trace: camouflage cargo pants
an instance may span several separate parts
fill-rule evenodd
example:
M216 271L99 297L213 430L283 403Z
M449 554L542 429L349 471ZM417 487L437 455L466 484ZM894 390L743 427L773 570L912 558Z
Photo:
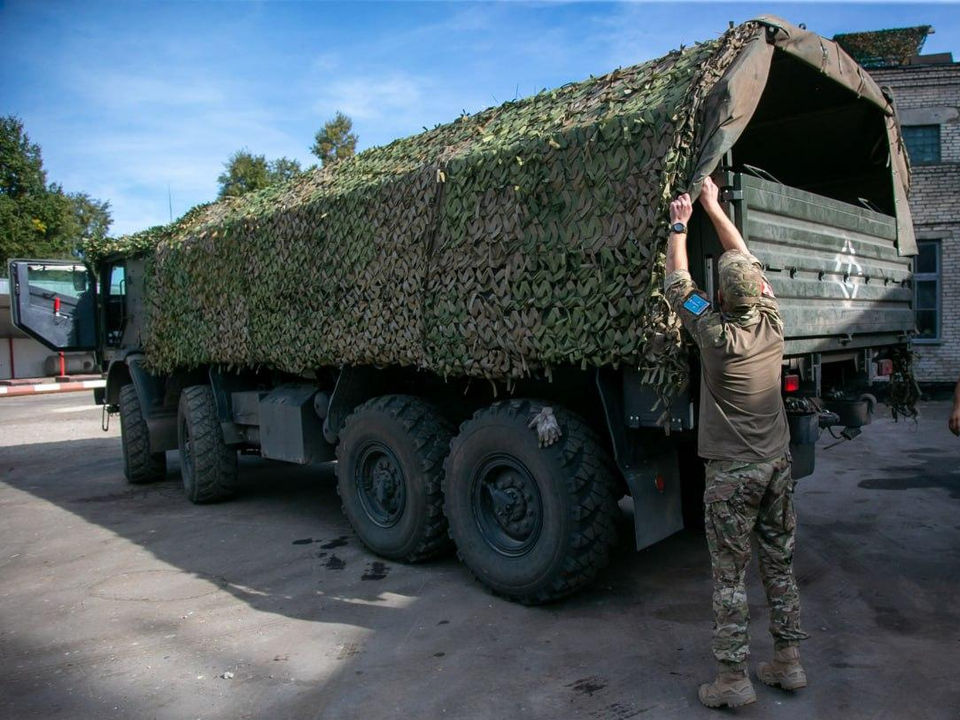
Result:
M715 620L712 649L717 661L741 665L749 654L749 614L745 584L745 571L751 556L750 534L756 531L760 571L770 610L770 631L778 648L795 644L808 636L799 629L800 602L792 566L796 527L790 457L786 455L776 460L758 463L711 460L707 462L704 501L707 540L712 562L714 584L713 605Z

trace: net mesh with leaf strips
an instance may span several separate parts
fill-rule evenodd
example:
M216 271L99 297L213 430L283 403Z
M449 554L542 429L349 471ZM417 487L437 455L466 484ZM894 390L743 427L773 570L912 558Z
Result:
M905 64L912 58L919 55L928 35L932 33L931 25L930 25L834 35L833 39L855 60L865 68L895 67Z
M728 31L718 38L633 67L501 105L363 153L280 186L196 208L172 224L86 246L91 261L114 252L148 255L147 310L144 338L148 367L157 373L212 363L238 367L268 366L297 374L318 367L356 364L414 366L442 375L510 380L559 366L633 366L666 397L686 382L687 364L678 324L661 297L669 200L689 183L695 160L697 118L706 95L748 41L764 31L753 21Z

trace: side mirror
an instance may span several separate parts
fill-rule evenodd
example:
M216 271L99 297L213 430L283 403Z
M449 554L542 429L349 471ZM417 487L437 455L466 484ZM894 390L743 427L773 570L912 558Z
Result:
M74 289L77 293L81 293L87 290L88 276L85 270L74 270L72 273L72 281Z

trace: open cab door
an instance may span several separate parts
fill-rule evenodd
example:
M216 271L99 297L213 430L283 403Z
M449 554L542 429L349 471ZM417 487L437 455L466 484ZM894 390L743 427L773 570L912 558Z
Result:
M9 271L12 321L15 326L54 351L75 351L94 350L97 346L96 307L96 280L81 262L66 260L18 260L10 260Z

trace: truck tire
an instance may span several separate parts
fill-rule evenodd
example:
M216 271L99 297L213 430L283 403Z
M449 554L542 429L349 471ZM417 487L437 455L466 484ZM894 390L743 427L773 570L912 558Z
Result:
M140 402L134 384L127 384L121 388L119 398L119 409L124 467L124 473L129 483L140 484L163 479L166 474L166 452L151 453L149 447L149 431L141 409Z
M528 424L547 404L539 401L509 400L482 409L462 425L447 460L444 484L445 512L459 556L476 578L496 593L525 604L539 604L568 596L592 581L609 560L610 549L616 542L619 492L612 461L594 433L573 413L552 405L562 435L552 446L540 448L537 433Z
M236 492L238 471L237 450L224 442L212 388L207 385L186 387L181 393L178 411L178 439L181 473L185 495L191 502L199 504L218 502L232 497Z
M436 555L449 545L446 520L443 514L442 480L444 460L448 452L454 428L433 405L417 397L402 395L390 395L372 399L360 406L346 419L337 449L338 490L344 513L359 538L372 552L389 559L417 562Z

